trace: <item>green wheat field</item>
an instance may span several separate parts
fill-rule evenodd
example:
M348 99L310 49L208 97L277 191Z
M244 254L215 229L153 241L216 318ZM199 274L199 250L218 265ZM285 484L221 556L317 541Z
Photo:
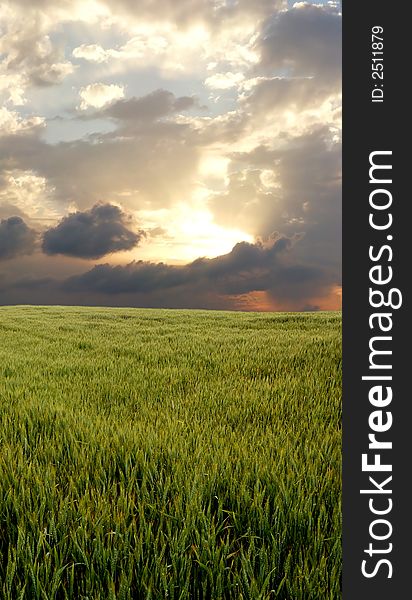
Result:
M1 599L150 600L270 600L336 600L341 594L341 313L243 313L239 312L23 306L0 308L0 595Z

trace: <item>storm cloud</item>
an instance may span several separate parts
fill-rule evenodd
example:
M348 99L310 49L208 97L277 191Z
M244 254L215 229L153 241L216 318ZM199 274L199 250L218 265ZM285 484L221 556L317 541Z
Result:
M184 266L169 265L162 263L152 263L143 261L133 262L125 266L97 265L89 271L81 275L72 277L63 282L62 289L68 292L96 292L110 295L127 294L152 294L156 292L164 292L172 288L181 288L185 294L190 294L194 290L202 290L228 296L246 294L252 291L260 291L275 290L278 283L295 285L297 281L307 283L308 280L318 279L322 276L316 269L303 266L290 264L287 259L287 253L298 240L275 235L266 242L259 241L255 243L241 242L235 245L230 253L212 259L200 258Z
M18 216L13 216L0 221L0 260L10 259L21 255L30 254L34 251L36 239L36 233L32 228L28 227L22 218Z
M341 16L336 2L287 2L283 0L184 0L100 1L91 4L77 0L8 0L0 17L0 93L6 107L0 111L0 217L2 221L1 258L20 257L15 261L3 260L0 271L2 303L24 302L222 308L256 307L260 310L301 309L310 306L337 307L331 290L340 287L341 267L340 246L341 204L340 156ZM122 254L139 246L136 263Z
M21 277L9 283L5 282L0 290L0 302L5 294L15 302L19 303L21 298L30 297L30 302L69 304L79 303L115 306L219 308L233 310L259 310L261 304L253 302L254 295L263 295L267 307L278 309L304 310L309 306L317 306L319 295L328 294L334 279L334 274L330 270L296 259L295 250L302 241L302 236L286 237L276 233L269 238L252 243L244 242L237 243L229 253L211 259L201 258L184 265L174 265L144 261L135 261L125 265L99 264L81 274L71 276L61 279L46 277Z
M97 259L112 253L129 250L137 246L143 235L142 230L136 233L128 228L128 218L119 207L109 204L98 204L88 211L73 213L62 219L56 227L49 229L44 233L42 246L43 252L50 255L57 254L86 259Z

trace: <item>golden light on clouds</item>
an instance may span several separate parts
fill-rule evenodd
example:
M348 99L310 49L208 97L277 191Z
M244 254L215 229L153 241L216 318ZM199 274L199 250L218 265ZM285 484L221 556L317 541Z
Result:
M101 83L93 83L95 84L90 84L80 89L79 94L81 99L80 110L86 110L89 108L101 108L114 101L124 97L124 87L119 85L111 84L109 85Z
M12 205L19 214L27 215L28 219L35 221L53 222L63 216L63 211L59 211L54 202L54 190L45 177L41 177L32 171L23 171L15 169L3 172L4 183L3 184L3 189L0 188L0 206L8 204Z
M204 153L200 161L199 168L199 173L201 177L208 178L217 179L225 181L227 177L227 168L230 163L230 159L226 156L212 150L209 152Z
M187 1L36 0L7 0L0 6L0 156L0 216L4 242L0 246L0 273L14 273L15 287L6 279L0 290L0 301L29 301L31 292L64 302L73 282L60 285L68 273L83 273L84 295L113 303L123 294L122 302L149 304L197 305L210 300L210 306L252 310L323 309L340 307L341 258L340 253L341 14L336 3L267 1L195 0ZM203 262L198 279L191 279L198 267L182 268L201 257L215 260ZM96 280L95 262L104 267L104 282ZM211 283L206 294L201 281Z
M200 211L189 212L178 224L178 231L181 232L182 239L186 239L186 243L182 250L181 255L182 259L189 261L201 256L211 258L226 254L231 251L234 245L240 241L245 241L252 242L254 237L238 229L231 229L220 226L213 222L213 218L210 212Z
M213 220L213 216L209 211L181 205L170 210L152 211L141 211L136 214L136 219L141 225L144 230L148 231L148 236L139 247L132 251L123 254L118 260L123 263L132 260L144 260L165 261L171 264L185 264L193 261L200 257L214 258L229 253L235 244L241 241L253 242L253 236L237 228L227 228L216 224Z

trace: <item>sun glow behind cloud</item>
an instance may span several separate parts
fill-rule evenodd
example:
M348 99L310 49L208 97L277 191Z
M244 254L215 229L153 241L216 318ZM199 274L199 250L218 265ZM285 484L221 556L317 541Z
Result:
M179 231L181 232L182 238L187 240L182 249L181 258L188 261L201 256L211 258L228 253L237 242L244 241L252 242L254 237L238 229L230 229L220 226L213 222L213 218L211 213L199 210L190 213L182 219L179 225Z
M10 235L0 273L22 273L29 263L30 276L59 273L59 264L84 271L92 266L90 256L99 256L98 263L123 266L132 261L184 265L201 257L222 258L237 268L216 291L221 306L259 310L338 306L340 278L339 230L340 222L340 15L336 3L268 1L166 0L158 1L60 0L6 1L0 10L1 39L0 44L0 151L4 159L0 173L0 218L8 220L2 229ZM124 220L106 223L111 233L122 225L125 237L139 233L136 245L95 244L109 250L85 256L73 241L71 255L42 253L41 239L49 229L55 229L56 248L67 248L62 239L69 229L60 223L71 213L79 213L72 223L90 219L90 210L101 203L109 215L117 205ZM246 276L235 252L247 241L250 255L261 256L260 240L270 240L273 233L285 240L284 249L262 268L257 260L253 272ZM15 217L23 219L37 240L30 253L19 245ZM184 302L190 302L191 290L185 290ZM100 232L107 226L99 222Z
M148 236L139 247L132 251L122 254L116 261L123 263L133 260L152 260L156 262L164 261L171 264L185 264L201 257L212 258L229 253L235 244L241 241L253 242L253 236L237 228L227 228L216 224L213 220L213 216L209 211L184 205L179 205L170 210L148 211L140 211L136 213L136 219L147 232Z

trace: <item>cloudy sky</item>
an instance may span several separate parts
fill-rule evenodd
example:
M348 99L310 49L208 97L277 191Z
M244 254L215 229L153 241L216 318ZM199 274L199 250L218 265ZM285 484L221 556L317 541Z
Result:
M341 308L341 15L339 2L291 2L277 0L5 0L0 8L0 304L81 304L122 306L195 307L246 310L308 310Z

